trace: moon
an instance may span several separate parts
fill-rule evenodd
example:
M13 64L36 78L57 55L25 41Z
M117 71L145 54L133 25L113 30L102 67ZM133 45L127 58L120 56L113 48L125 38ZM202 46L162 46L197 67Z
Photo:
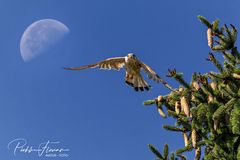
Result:
M35 22L28 26L24 32L21 38L20 45L20 50L21 56L25 62L29 61L35 58L44 53L52 46L64 38L69 32L69 30L67 26L60 22L56 20L52 19L43 19Z

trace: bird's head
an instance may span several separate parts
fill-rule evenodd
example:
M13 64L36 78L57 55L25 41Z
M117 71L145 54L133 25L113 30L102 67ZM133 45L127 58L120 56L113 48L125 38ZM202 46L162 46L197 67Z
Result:
M134 55L136 54L130 53L126 56L129 58L132 59L136 59L138 58Z

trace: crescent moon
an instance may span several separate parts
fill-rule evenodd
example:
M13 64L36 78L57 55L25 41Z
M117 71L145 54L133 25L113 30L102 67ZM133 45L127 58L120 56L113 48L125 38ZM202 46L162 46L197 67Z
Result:
M33 23L29 26L27 28L24 32L21 38L20 45L20 49L21 57L22 57L24 61L29 61L37 57L43 53L50 48L50 46L54 45L69 33L69 30L67 26L60 22L56 20L52 19L43 19L37 21Z

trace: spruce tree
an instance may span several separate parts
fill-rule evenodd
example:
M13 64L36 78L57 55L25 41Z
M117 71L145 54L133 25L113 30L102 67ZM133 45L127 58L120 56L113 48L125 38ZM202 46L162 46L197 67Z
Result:
M150 150L154 153L158 160L164 160L187 159L184 155L185 152L195 150L195 160L203 159L206 160L240 160L240 54L235 44L237 37L237 30L232 24L228 25L219 26L219 21L218 19L210 23L207 19L202 16L198 16L198 19L207 27L206 32L206 37L210 51L207 60L213 64L216 68L217 72L210 71L207 73L193 73L191 82L185 81L182 73L176 71L176 69L169 70L168 77L172 77L179 82L180 86L170 93L166 95L161 95L154 99L145 101L143 105L155 105L158 111L163 118L172 117L176 120L175 126L168 125L164 125L163 128L169 131L178 132L182 135L185 145L170 154L169 153L169 149L167 144L164 145L164 150L162 153L152 145L149 145ZM223 57L223 62L219 61L214 54L221 54ZM166 107L167 114L163 112L163 107Z

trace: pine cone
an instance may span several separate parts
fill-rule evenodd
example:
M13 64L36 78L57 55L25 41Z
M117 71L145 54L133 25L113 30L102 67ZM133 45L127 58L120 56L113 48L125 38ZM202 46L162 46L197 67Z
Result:
M195 156L194 160L200 160L201 154L201 148L199 146L195 151Z
M216 131L218 129L219 125L219 120L214 120L214 130Z
M178 89L180 93L184 91L184 88L180 87L178 88L180 89Z
M197 100L195 96L193 95L191 95L191 101L196 101Z
M212 95L209 95L208 98L208 103L214 102L212 101L214 100Z
M161 115L164 119L166 116L161 107L159 107L157 108L160 115L160 117Z
M237 79L240 80L240 75L235 73L233 73L232 76Z
M198 90L200 89L200 87L197 81L193 81L192 84L195 89Z
M179 101L176 101L175 104L175 111L178 115L181 111L181 105Z
M213 47L213 33L211 28L208 28L207 33L208 46L211 48Z
M197 146L197 134L196 129L192 129L191 137L192 139L192 144L195 149Z
M156 102L161 102L163 100L163 96L161 95L159 96L158 96L156 100L158 101Z
M190 118L192 118L192 113L190 111Z
M190 107L185 96L184 96L180 98L181 106L181 110L183 110L186 116L189 117L190 117Z
M216 90L217 88L217 83L215 82L211 82L210 85L213 90Z
M185 132L183 132L183 135L185 147L188 146L189 142L187 133Z

